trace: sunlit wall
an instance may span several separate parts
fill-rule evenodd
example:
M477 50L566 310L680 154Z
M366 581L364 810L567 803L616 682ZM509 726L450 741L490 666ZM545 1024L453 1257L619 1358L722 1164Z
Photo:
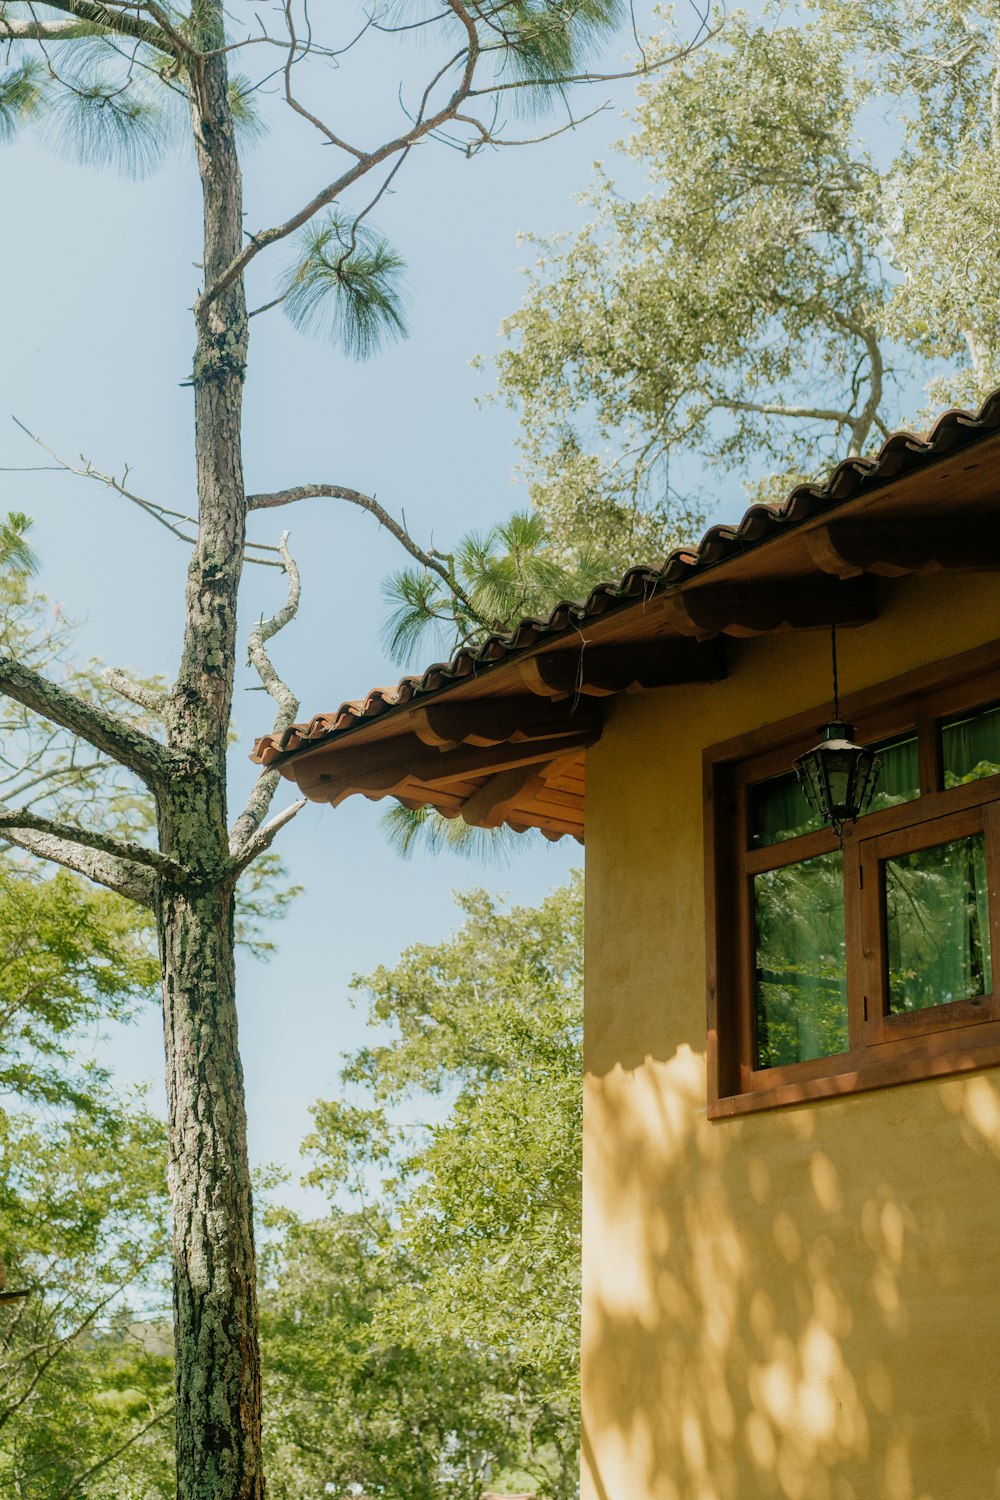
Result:
M729 680L611 700L603 740L587 754L587 976L585 1133L584 1500L982 1500L1000 1493L1000 1072L994 1069L715 1122L706 1119L702 748L817 705L825 716L830 642L821 631L733 642ZM941 576L900 580L876 624L841 634L841 683L848 693L994 639L1000 632L1000 583L987 575L958 580Z

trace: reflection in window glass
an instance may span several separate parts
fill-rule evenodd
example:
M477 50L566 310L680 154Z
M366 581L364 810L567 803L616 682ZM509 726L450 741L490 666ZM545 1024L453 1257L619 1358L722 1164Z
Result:
M869 811L877 811L903 804L916 798L920 792L918 742L916 734L874 747L879 761L879 773Z
M764 847L822 827L822 819L810 808L802 791L797 775L793 773L768 780L751 788L751 847Z
M942 726L941 737L946 789L992 775L1000 773L1000 705Z
M890 1013L901 1013L990 994L992 987L991 960L984 836L980 833L884 862L888 952Z
M847 1051L848 1043L842 855L837 851L755 876L754 883L756 938L756 1067L766 1069Z

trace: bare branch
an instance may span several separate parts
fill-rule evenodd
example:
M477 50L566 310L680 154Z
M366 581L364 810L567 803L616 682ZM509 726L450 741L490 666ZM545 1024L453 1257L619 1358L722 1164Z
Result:
M804 406L788 406L776 403L757 403L752 401L721 397L713 397L713 404L719 407L731 410L783 417L813 419L834 421L841 425L852 426L856 419L851 413L837 410Z
M306 799L300 799L275 816L247 841L236 856L237 867L240 872L251 864L258 856L267 850L280 830L297 815L306 804Z
M281 538L279 546L289 580L286 604L266 621L262 620L250 634L248 641L248 654L264 688L278 706L272 731L279 736L293 723L299 708L299 700L277 672L266 649L266 643L293 619L297 611L300 598L300 580L297 567L287 548L287 531ZM236 857L260 826L269 808L280 778L278 772L265 772L255 784L245 808L235 823L230 836L230 852Z
M0 812L0 835L6 835L8 831L27 831L40 833L66 843L74 844L106 854L119 861L127 861L147 867L166 879L173 881L184 880L186 873L182 867L158 851L129 840L122 840L102 833L55 821L30 812L26 807Z
M285 0L284 9L285 19L289 37L288 49L284 69L284 83L285 99L290 108L311 123L326 138L329 143L340 148L360 161L364 159L365 153L336 135L323 122L304 107L295 97L292 91L291 71L296 60L309 52L309 47L303 48L296 36L292 6L293 0ZM369 21L360 35L368 29Z
M310 498L322 497L342 499L367 511L375 517L379 524L386 528L413 558L426 568L439 576L465 608L478 618L472 602L437 555L420 547L398 521L373 497L344 486L324 484L307 484L278 491L247 496L247 510L258 510L279 507Z
M3 835L9 842L40 858L60 864L127 898L147 907L152 907L154 896L154 878L151 872L141 867L54 836L23 829L7 829Z
M46 5L74 16L78 21L123 35L146 43L173 58L178 55L166 32L150 22L142 19L139 13L141 5L133 5L129 10L121 10L109 3L104 3L100 0L45 0Z
M483 49L472 12L458 0L445 0L447 7L465 28L467 45L439 70L425 90L419 113L408 130L361 155L341 141L336 142L357 158L351 166L311 198L303 207L284 222L250 235L248 243L215 280L204 288L195 305L196 318L202 319L211 306L263 250L295 232L373 169L438 132L457 116L468 99L512 91L548 87L562 89L570 85L624 80L656 72L685 55L717 31L702 14L697 39L679 50L652 63L645 59L639 68L603 73L573 73L539 80L529 79L493 82L479 90L473 87L476 68L483 53L507 49L507 42ZM461 75L448 101L432 114L424 116L431 90L450 68L461 65ZM313 118L313 123L330 137L327 128Z
M100 470L88 459L81 454L79 465L63 458L42 439L15 416L11 419L34 443L55 460L54 468L78 477L91 480L113 491L132 503L185 544L195 546L198 537L181 529L186 526L196 533L198 522L194 516L176 511L140 496L127 487L128 466L121 477ZM283 567L282 563L247 554L246 561L260 566ZM263 544L249 542L245 545L253 551L277 551ZM40 466L47 470L54 466Z
M149 787L156 788L166 780L172 768L172 757L166 747L119 716L85 701L10 657L0 656L0 691L43 717L56 723L87 741L133 772Z
M101 673L109 685L125 699L155 715L162 716L169 699L167 692L154 690L133 681L118 669L108 667Z
M449 145L462 151L469 158L485 146L499 147L520 147L545 143L584 124L612 107L612 100L607 100L583 116L571 116L566 123L536 137L510 140L496 135L475 117L457 114L452 118L459 123L467 123L480 133L479 141L453 141L442 135L438 137Z
M42 41L55 42L75 39L81 36L90 34L90 28L84 23L72 20L64 21L42 21L23 19L10 19L0 14L0 41L16 40L21 41Z

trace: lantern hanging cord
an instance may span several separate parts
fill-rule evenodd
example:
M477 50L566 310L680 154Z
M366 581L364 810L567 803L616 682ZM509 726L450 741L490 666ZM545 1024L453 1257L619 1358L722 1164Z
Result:
M834 721L840 721L837 649L836 594L836 579L834 585L831 591L831 646L833 690L833 713Z

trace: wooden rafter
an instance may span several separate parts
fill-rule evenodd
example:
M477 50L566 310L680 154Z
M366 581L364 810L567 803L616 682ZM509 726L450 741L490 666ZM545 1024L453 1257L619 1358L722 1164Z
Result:
M533 764L509 770L492 777L466 800L461 809L461 816L469 826L492 828L502 825L521 801L529 801L546 786L545 773Z
M450 751L462 744L485 748L507 742L528 743L597 730L601 726L596 706L584 703L570 707L539 701L536 697L524 695L461 703L432 703L416 708L409 717L414 731L420 741L441 751Z
M545 740L503 744L492 747L463 746L445 753L431 749L414 735L403 735L383 743L352 749L328 747L288 763L301 790L311 799L336 805L355 792L377 798L407 787L446 788L452 783L494 775L524 766L545 764L592 745L600 735L600 725ZM412 798L415 792L403 789L403 795Z
M664 600L665 612L671 627L681 633L699 638L725 634L735 637L750 637L783 629L828 628L830 623L830 596L812 580L774 581L758 585L736 586L719 585L687 589ZM877 616L876 599L872 580L861 577L846 581L837 593L837 623L846 626L870 623Z
M596 697L694 682L720 680L726 676L725 642L714 640L702 644L686 641L658 641L637 645L595 646L585 643L555 652L549 652L520 660L519 670L522 681L531 693L555 700L570 698L580 695Z
M812 561L823 571L848 580L867 572L887 578L916 572L955 571L978 572L1000 570L1000 523L994 518L972 519L959 526L950 518L933 521L860 521L831 523L807 534L807 543Z

